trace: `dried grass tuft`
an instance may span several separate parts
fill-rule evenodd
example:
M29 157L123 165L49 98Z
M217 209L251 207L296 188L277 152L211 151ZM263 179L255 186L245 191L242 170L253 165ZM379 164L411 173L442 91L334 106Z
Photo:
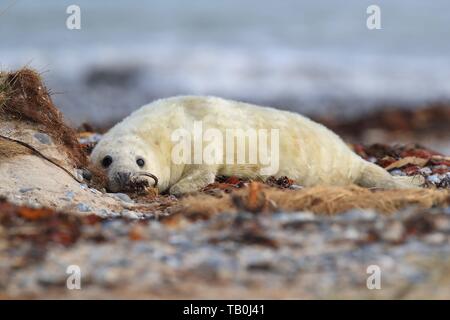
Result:
M434 206L446 206L450 204L450 190L424 189L398 190L371 190L355 186L342 187L320 186L295 190L288 190L268 187L262 184L254 182L252 187L236 190L229 194L223 194L220 198L205 194L192 195L181 200L182 208L180 212L188 217L203 217L222 212L229 212L234 213L239 211L262 212L287 211L308 211L318 214L337 214L353 209L373 209L382 213L392 213L408 206L416 206L422 208L430 208Z
M0 118L3 119L21 121L31 123L39 126L39 130L47 134L66 147L68 155L77 167L82 167L87 165L87 157L82 151L77 139L75 131L64 123L61 112L55 107L47 90L39 74L33 70L25 68L14 72L3 73L0 79L2 83L0 86L1 97L0 104Z
M90 166L87 156L82 149L78 141L75 130L65 124L61 112L55 107L47 90L39 74L31 69L25 68L12 72L0 72L0 121L14 121L26 123L38 131L49 135L59 145L63 147L68 157L76 168L82 168L90 171L90 176L91 184L99 188L106 186L106 178L101 169ZM14 156L19 148L24 151L22 154L29 152L20 147L14 146L10 142L4 150L4 156Z

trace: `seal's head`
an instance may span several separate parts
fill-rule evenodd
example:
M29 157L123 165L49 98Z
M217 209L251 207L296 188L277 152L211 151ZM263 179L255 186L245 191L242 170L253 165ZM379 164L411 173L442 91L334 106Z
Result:
M158 187L158 177L160 170L160 164L158 159L150 146L137 135L129 135L119 136L106 134L99 142L93 150L91 156L93 162L106 170L108 178L108 184L107 189L111 192L117 192L131 190L130 186L137 185L143 185L153 187Z

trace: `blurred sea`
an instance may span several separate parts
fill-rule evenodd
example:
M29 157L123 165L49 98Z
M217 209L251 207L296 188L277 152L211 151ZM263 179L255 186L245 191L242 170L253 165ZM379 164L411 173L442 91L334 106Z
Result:
M448 0L367 1L363 0L317 1L206 0L124 1L53 0L43 1L17 0L0 18L0 66L3 71L28 65L42 72L57 104L72 123L78 124L84 121L99 124L113 122L153 99L180 94L208 94L291 109L310 115L326 113L351 117L388 103L416 107L427 100L450 100L450 4ZM366 7L376 2L381 8L382 30L367 30L366 25ZM74 3L81 7L81 30L67 30L66 25L66 7ZM0 12L15 1L0 0Z

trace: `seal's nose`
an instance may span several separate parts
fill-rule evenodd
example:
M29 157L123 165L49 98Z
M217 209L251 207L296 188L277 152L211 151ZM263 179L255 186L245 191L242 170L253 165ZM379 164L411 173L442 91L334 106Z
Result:
M119 183L121 186L125 186L129 181L130 179L131 173L127 172L119 172L116 174L116 178Z

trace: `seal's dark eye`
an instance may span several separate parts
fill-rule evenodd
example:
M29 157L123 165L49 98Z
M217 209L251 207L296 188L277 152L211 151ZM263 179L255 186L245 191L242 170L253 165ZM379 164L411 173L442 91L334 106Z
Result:
M139 167L143 167L145 165L145 161L141 158L138 158L136 161L136 162Z
M103 158L101 163L104 168L106 168L110 166L112 162L113 161L111 156L108 155Z

